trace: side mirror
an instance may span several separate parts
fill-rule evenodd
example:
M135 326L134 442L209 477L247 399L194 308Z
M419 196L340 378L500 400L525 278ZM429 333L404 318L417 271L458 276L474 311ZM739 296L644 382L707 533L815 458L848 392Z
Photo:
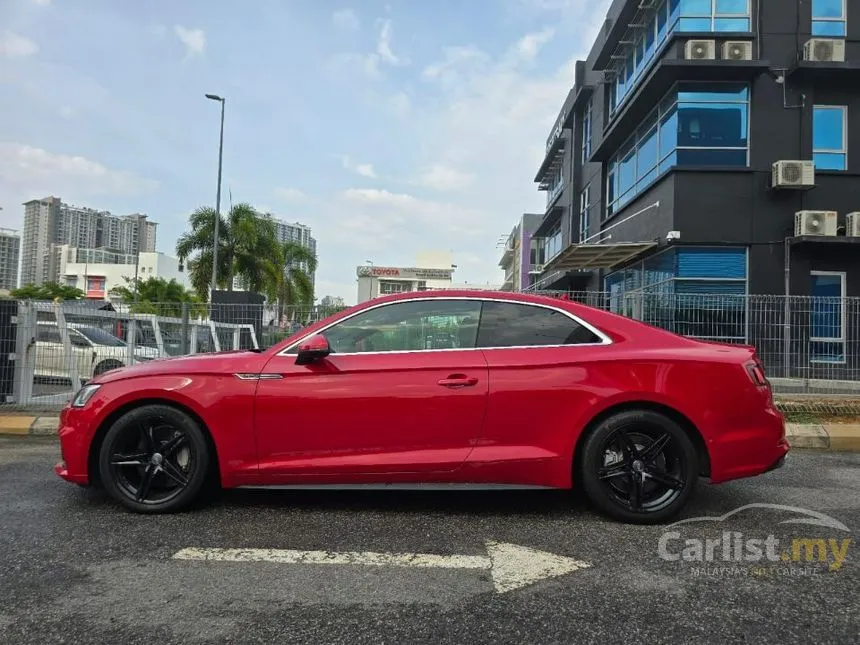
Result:
M329 343L325 336L321 334L316 334L306 340L299 346L296 361L296 365L307 365L323 359L331 353L331 348Z

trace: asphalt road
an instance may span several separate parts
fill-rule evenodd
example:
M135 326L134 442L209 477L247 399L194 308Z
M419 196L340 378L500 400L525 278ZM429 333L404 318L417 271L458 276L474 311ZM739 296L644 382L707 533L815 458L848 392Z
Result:
M718 516L750 503L782 504L818 512L818 525L778 522L810 515L785 509L748 508L720 522L692 522L676 527L631 527L603 520L570 494L536 492L233 491L187 514L156 517L130 515L96 491L84 490L56 479L50 469L59 454L56 442L0 438L0 643L480 643L665 642L848 643L860 641L860 576L855 536L860 527L860 455L794 451L784 469L758 478L711 487L703 484L684 517ZM434 554L441 556L472 556L473 568L408 567L359 564L291 564L280 562L207 562L176 560L173 555L188 547ZM682 533L667 545L668 558L726 531L742 533L742 538L764 540L774 534L785 546L792 537L829 539L845 560L737 562L721 560L722 548L713 549L715 562L665 561L659 553L660 536L668 530ZM495 573L478 565L487 558L487 541L510 543L584 561L592 566L501 593L492 585Z

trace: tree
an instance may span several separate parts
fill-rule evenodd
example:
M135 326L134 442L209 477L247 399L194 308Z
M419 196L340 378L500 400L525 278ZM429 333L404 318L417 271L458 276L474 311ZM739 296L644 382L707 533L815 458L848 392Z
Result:
M173 317L180 317L182 313L182 303L193 305L199 304L200 300L195 294L187 290L174 279L168 280L153 276L144 280L138 279L137 284L137 306L133 305L135 298L135 278L125 277L126 285L112 288L110 294L121 299L127 304L131 305L132 313L147 313ZM198 307L191 307L195 314Z
M239 276L244 279L249 290L263 292L270 288L275 277L271 261L279 255L275 224L270 218L262 216L249 204L241 203L232 207L225 217L221 217L219 225L218 256L218 276L216 288L232 290L234 277ZM216 216L215 210L208 207L200 207L192 213L189 219L191 231L183 234L177 242L176 250L178 257L188 259L188 269L192 285L201 298L207 299L211 283L214 227Z
M34 285L26 285L11 291L10 294L13 298L25 300L25 299L36 300L52 300L59 298L62 300L75 300L84 298L84 292L78 288L53 282L48 282L38 286Z
M313 283L310 276L317 268L317 258L311 249L303 245L293 242L286 242L279 245L277 252L269 268L273 275L267 294L271 300L278 300L279 320L283 315L285 308L291 306L309 306L314 302Z

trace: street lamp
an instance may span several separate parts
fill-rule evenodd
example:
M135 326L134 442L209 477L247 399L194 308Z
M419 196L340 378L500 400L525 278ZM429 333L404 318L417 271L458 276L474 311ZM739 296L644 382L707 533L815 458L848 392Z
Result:
M219 149L218 170L216 204L216 216L213 237L213 248L212 271L210 290L210 304L212 292L216 289L217 279L217 265L219 241L220 210L221 190L223 148L224 118L225 103L226 99L214 94L205 94L207 99L220 102L221 106L220 128Z

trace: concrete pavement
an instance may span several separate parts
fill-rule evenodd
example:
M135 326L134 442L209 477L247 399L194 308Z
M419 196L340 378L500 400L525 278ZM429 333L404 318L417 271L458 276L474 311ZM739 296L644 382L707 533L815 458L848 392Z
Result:
M613 523L589 510L578 497L556 492L438 493L355 491L233 491L184 514L153 517L129 514L98 491L81 489L55 478L50 468L60 456L56 442L0 437L0 641L25 645L40 643L311 643L546 644L579 642L762 643L855 642L860 629L856 592L860 585L854 536L860 524L860 454L799 450L791 453L784 468L755 478L714 486L701 486L683 515L684 525L639 527ZM514 545L590 564L501 593L494 586L495 573L483 564L490 543ZM695 549L677 558L686 544L722 539L727 532L762 542L779 539L786 559L733 562L734 547L712 549L712 561L696 557ZM441 561L456 555L475 567L407 567L336 561L343 554L424 554ZM186 550L238 549L243 553L330 553L332 562L318 555L303 560L197 561L175 557ZM835 546L844 559L831 559L828 544ZM801 516L813 524L786 523ZM826 549L810 551L819 539ZM697 521L702 516L724 520Z

